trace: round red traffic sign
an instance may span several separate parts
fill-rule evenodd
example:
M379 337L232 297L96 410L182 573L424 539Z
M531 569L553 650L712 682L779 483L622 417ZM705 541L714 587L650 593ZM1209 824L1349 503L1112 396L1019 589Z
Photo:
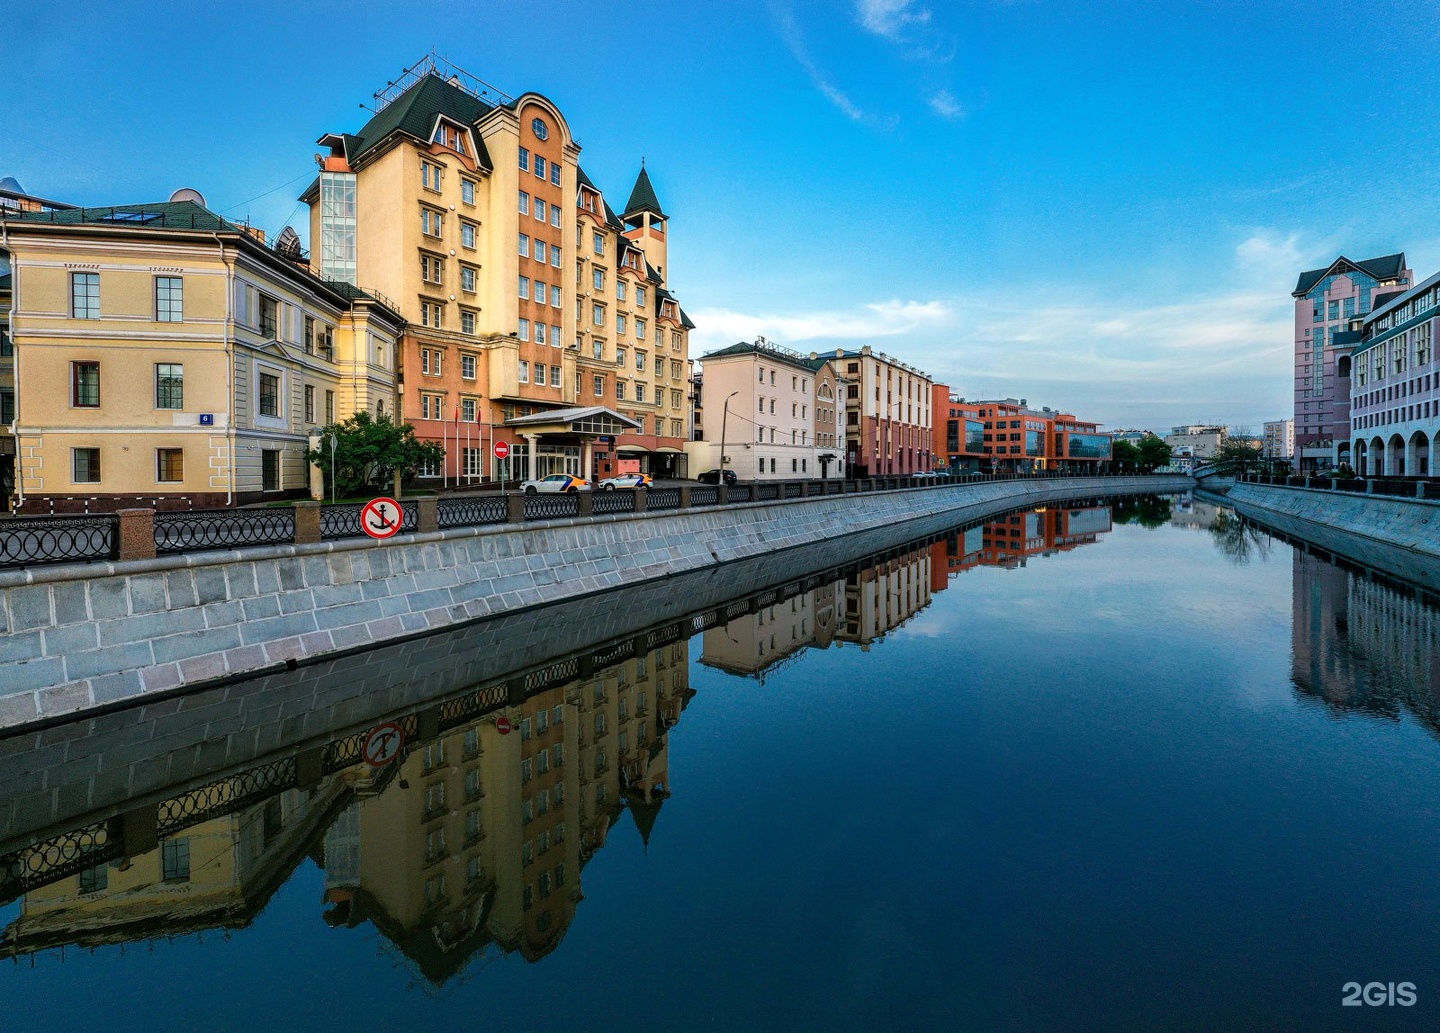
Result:
M363 760L372 766L381 767L389 764L399 756L404 738L403 728L393 722L387 722L377 726L368 733L362 748Z
M507 734L511 731L512 727L511 721L507 716L501 715L496 718L495 725L497 731L503 735Z
M375 539L386 539L398 533L403 522L403 511L398 501L388 497L379 497L367 502L362 509L360 520L361 525L366 534Z
M494 445L494 453L495 457L502 460L507 458L510 453L510 446L504 441L497 441Z

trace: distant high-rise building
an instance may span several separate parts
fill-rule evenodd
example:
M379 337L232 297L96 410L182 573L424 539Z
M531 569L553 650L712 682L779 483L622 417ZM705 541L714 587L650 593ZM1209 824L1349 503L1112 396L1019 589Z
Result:
M1328 468L1350 459L1350 350L1359 340L1359 326L1350 324L1411 285L1412 275L1403 252L1355 262L1341 256L1325 268L1302 272L1292 295L1295 300L1294 364L1295 447L1293 453L1297 468L1304 470Z
M1293 459L1295 440L1295 422L1292 418L1275 421L1268 421L1263 424L1262 457L1267 459L1288 460Z

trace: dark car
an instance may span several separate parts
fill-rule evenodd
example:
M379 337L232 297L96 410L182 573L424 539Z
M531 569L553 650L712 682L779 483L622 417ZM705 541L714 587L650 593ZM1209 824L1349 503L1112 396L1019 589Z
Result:
M717 469L703 472L698 475L697 480L702 483L709 484L719 484L722 471ZM738 484L738 477L733 469L725 468L723 472L724 482L727 486Z

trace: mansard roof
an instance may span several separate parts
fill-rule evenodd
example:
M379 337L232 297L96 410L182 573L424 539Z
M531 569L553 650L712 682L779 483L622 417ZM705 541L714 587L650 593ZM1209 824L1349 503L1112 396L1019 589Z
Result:
M1355 270L1366 273L1378 280L1395 279L1405 269L1405 256L1403 252L1360 261L1352 261L1342 255L1329 266L1322 269L1306 271L1300 274L1293 296L1298 297L1304 296L1326 277L1332 274Z
M347 159L353 168L361 157L398 132L423 141L430 139L437 116L441 115L467 126L473 126L495 108L434 73L429 73L407 89L397 98L373 116L357 134L343 136ZM473 133L477 164L488 171L494 168L480 134Z

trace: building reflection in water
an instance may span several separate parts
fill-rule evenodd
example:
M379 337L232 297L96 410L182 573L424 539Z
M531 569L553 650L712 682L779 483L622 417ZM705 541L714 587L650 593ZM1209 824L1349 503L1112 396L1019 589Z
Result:
M332 927L372 926L404 955L429 985L441 985L486 955L515 952L532 961L554 951L575 917L585 867L620 822L632 823L647 844L670 791L668 738L692 697L687 640L704 632L702 662L743 676L764 678L805 650L849 643L867 650L926 607L951 579L976 566L1019 567L1034 558L1093 542L1111 527L1110 510L1102 505L1012 513L797 582L398 717L408 742L399 761L379 769L360 762L364 732L201 785L131 814L105 816L0 859L0 900L21 896L20 915L0 933L0 954L19 957L68 948L95 948L248 925L307 857L323 870L324 890L316 916ZM512 730L502 735L496 719L504 716Z
M1318 699L1337 712L1354 712L1395 719L1407 711L1440 736L1440 604L1415 587L1374 577L1317 555L1296 544L1293 559L1292 682L1299 696Z

